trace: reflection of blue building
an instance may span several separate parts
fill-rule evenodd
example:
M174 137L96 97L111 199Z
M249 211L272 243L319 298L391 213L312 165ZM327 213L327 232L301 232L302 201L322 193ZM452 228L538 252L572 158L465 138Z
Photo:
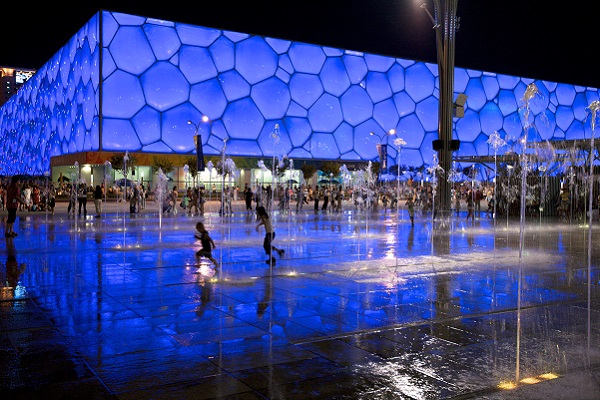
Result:
M401 164L418 167L431 164L433 157L432 141L438 138L438 82L437 65L247 34L213 29L101 10L27 82L25 86L2 107L0 116L1 174L25 173L42 174L50 169L50 159L72 162L74 154L131 152L195 155L194 135L197 129L187 121L197 122L206 155L218 155L227 136L227 155L259 158L286 155L295 159L338 160L345 162L377 160L377 141L392 128L407 143L402 147ZM488 143L489 135L497 131L509 143L522 135L523 125L520 101L528 84L535 80L455 68L455 95L465 93L468 97L464 118L455 119L454 139L461 141L457 156L494 155ZM531 106L531 117L542 139L559 140L589 138L588 104L598 98L598 89L541 81L536 81L544 100ZM388 166L396 164L397 149L389 137ZM275 143L272 133L277 123L281 138ZM210 123L201 123L203 114L210 118Z

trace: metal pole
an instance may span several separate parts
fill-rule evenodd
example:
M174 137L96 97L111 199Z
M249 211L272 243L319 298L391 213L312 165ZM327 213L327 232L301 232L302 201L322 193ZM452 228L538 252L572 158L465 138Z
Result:
M438 113L439 119L438 124L438 139L442 141L442 148L438 150L441 169L445 172L450 170L452 158L451 142L452 136L453 110L454 72L455 48L455 38L458 22L456 14L458 0L434 0L435 12L435 19L437 58L439 71L440 89L439 93L440 99ZM450 209L450 200L451 186L447 179L440 179L439 196L439 209L443 211Z

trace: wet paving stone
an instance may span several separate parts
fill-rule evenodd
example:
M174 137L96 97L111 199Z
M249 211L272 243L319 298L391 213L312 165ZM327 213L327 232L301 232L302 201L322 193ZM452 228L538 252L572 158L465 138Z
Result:
M498 383L515 381L518 359L521 377L533 377L543 373L576 374L600 364L600 287L587 281L590 272L594 283L600 278L599 255L588 268L586 243L579 228L549 224L526 233L524 260L519 260L519 229L494 229L486 218L471 226L458 225L434 239L427 217L411 228L407 218L373 213L371 220L348 211L341 215L274 214L278 244L287 251L272 270L265 262L261 236L254 231L256 221L241 214L225 221L213 214L203 217L219 247L214 252L222 267L215 271L208 263L195 264L194 218L180 216L159 221L153 212L133 218L114 213L99 221L28 216L19 222L19 236L13 240L18 261L26 266L19 277L28 294L19 300L0 300L0 399L80 398L91 399L394 399L475 399L498 395ZM0 258L7 253L6 245L0 240Z

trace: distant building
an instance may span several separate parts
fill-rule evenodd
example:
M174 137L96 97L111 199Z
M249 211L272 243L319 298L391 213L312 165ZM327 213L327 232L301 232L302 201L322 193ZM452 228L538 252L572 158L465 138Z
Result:
M0 107L17 92L23 85L27 81L35 74L36 70L29 69L0 66L0 82L2 90L0 92Z
M392 173L380 179L394 179L393 171L422 171L410 178L426 181L437 170L439 89L440 80L436 64L199 26L102 10L95 15L0 108L0 175L22 174L47 175L54 181L61 175L93 183L122 177L118 171L111 172L107 162L114 156L130 154L136 178L151 181L156 176L153 166L171 164L170 178L179 186L190 181L189 167L201 150L207 159L207 170L199 177L202 182L227 184L215 167L236 156L236 167L241 170L235 183L271 183L278 168L288 173L281 181L300 180L298 168L304 164L331 161L364 169L369 162L378 162ZM590 102L600 99L599 89L455 67L454 74L453 165L448 175L482 163L477 180L490 180L496 156L519 153L524 133L529 137L526 143L576 141L591 138ZM537 85L537 96L528 96L531 83Z

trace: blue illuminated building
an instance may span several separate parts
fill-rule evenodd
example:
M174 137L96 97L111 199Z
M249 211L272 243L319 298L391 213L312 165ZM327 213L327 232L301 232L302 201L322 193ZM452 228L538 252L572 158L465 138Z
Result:
M42 175L58 164L66 164L82 153L99 164L111 154L125 151L161 155L194 155L196 127L187 121L197 123L205 156L218 155L227 137L227 155L258 159L285 156L299 160L333 160L350 163L379 159L376 144L393 128L406 143L401 150L401 164L416 167L430 164L434 153L432 142L438 136L438 66L434 64L185 24L101 10L27 82L25 86L2 107L0 116L1 176L19 173ZM590 137L587 106L598 97L598 89L472 70L455 68L455 97L463 92L468 98L463 118L455 118L453 138L461 141L456 157L494 155L488 143L489 135L497 131L510 144L522 135L523 125L520 101L529 83L535 82L544 100L532 107L530 114L542 140L574 140ZM390 138L387 165L396 165L397 149ZM278 124L279 140L275 143L272 133ZM210 123L201 123L202 116L208 116ZM505 146L498 154L511 150Z

